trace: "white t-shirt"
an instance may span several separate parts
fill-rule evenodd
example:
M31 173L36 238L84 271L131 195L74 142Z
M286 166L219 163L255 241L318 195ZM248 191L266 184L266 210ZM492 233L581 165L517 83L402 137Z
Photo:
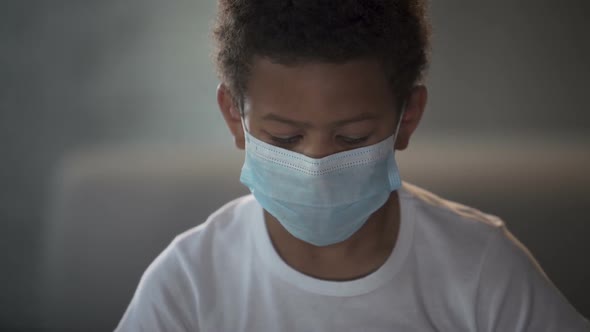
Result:
M208 218L205 223L178 236L145 272L130 304L116 331L393 331L495 331L504 332L521 331L542 332L590 331L590 325L565 299L546 277L527 250L508 232L500 219L459 204L444 200L424 190L405 183L400 192L401 222L398 239L392 254L377 271L360 279L342 282L319 280L303 274L288 266L275 251L267 232L261 207L252 196L245 196L228 203Z

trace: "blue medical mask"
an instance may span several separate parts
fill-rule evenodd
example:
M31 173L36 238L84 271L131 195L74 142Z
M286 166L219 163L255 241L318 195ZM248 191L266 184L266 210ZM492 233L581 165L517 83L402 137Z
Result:
M268 144L255 138L245 128L246 148L245 160L241 174L240 181L249 188L254 197L265 210L277 219L288 232L301 240L317 246L326 246L344 241L361 228L371 215L387 201L391 193L401 187L401 181L394 155L394 145L401 121L401 115L395 134L376 144L334 154L318 159Z

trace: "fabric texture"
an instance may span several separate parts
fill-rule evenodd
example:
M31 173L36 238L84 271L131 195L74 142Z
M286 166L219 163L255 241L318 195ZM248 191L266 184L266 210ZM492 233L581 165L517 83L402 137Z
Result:
M342 282L319 280L300 273L286 264L275 251L266 230L262 208L250 194L228 203L209 217L206 222L180 235L156 259L144 273L135 294L116 331L439 331L546 331L577 332L590 331L590 325L567 301L548 279L530 254L510 233L500 219L460 204L448 201L415 186L405 183L399 191L401 218L398 240L390 256L377 271L360 279Z

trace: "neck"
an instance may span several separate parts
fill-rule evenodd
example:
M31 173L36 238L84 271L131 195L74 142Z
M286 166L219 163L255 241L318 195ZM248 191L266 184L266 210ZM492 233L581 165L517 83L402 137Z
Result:
M358 279L373 272L383 265L391 253L396 243L400 220L400 213L399 200L397 192L392 192L387 202L369 217L367 221L358 231L345 241L324 247L319 247L305 242L293 236L271 215L265 211L265 220L271 240L278 254L288 265L302 273L319 279L339 281Z

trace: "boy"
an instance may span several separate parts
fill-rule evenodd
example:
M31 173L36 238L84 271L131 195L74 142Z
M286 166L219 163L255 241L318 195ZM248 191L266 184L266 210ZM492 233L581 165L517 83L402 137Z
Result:
M177 237L146 271L117 331L589 331L588 324L551 284L525 248L511 236L500 219L438 197L412 185L401 182L394 156L395 150L404 150L421 119L427 100L427 89L420 83L427 64L429 29L425 16L426 6L422 0L314 0L220 0L215 37L217 44L217 64L221 81L216 99L237 147L246 151L240 180L253 192L220 208L203 224Z

